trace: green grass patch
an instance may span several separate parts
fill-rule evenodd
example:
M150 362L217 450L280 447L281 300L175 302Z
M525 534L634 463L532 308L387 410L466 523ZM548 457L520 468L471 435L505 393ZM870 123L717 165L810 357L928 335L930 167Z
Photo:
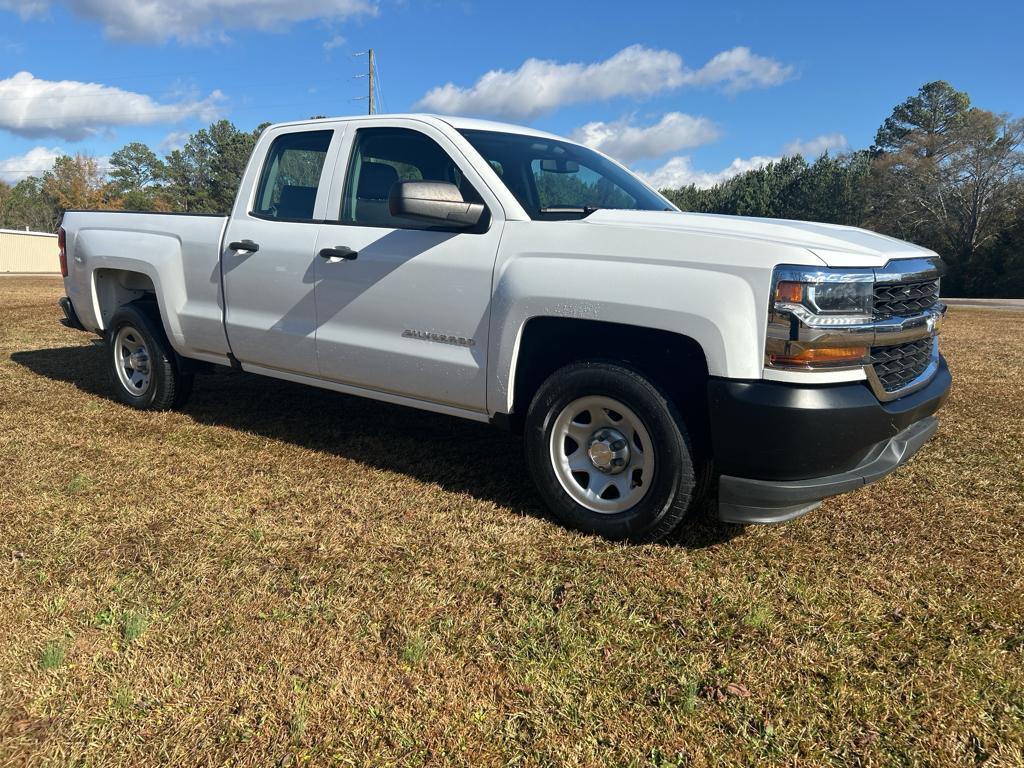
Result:
M122 622L122 639L127 643L132 643L138 640L146 631L149 625L149 620L144 614L134 611L129 611L124 616Z
M45 644L40 652L39 661L39 667L45 671L54 670L64 665L65 662L66 652L64 645L57 641L50 641Z
M427 643L424 637L418 634L414 634L406 639L399 652L399 657L402 663L409 665L416 665L421 663L427 655L428 649Z

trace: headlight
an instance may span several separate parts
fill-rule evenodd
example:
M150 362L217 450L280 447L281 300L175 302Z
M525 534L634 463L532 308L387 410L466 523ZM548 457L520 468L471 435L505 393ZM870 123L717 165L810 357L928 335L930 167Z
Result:
M872 337L874 272L869 269L838 270L782 266L775 269L769 316L765 362L768 367L795 370L813 370L858 367L867 363Z
M780 267L775 270L775 288L774 305L799 305L807 309L811 314L828 316L841 315L848 316L849 322L863 322L871 319L873 306L873 270L836 271L810 268Z

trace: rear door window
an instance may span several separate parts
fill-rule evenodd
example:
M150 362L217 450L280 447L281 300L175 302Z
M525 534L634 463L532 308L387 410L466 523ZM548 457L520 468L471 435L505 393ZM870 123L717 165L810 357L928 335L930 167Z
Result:
M333 131L308 131L285 134L274 139L266 157L257 190L253 215L262 218L292 221L313 221L316 198L323 168Z

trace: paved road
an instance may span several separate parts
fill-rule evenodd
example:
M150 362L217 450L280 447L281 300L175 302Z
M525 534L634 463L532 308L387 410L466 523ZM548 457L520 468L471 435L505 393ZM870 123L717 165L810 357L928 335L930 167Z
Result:
M964 308L992 309L1018 311L1024 311L1024 299L982 299L960 298L952 298L942 297L943 302L953 307Z

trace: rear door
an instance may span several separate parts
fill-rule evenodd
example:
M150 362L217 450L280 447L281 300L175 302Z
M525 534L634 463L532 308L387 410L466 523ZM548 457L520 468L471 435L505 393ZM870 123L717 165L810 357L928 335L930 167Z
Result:
M313 124L272 129L260 141L254 156L264 156L263 164L250 164L225 234L221 266L226 307L225 324L233 355L245 365L316 376L315 246L326 207L330 180L344 125Z
M320 229L316 250L348 249L356 258L316 258L317 352L321 377L337 382L474 411L485 411L487 347L492 274L504 218L501 206L462 153L440 130L418 120L400 119L349 122L345 143L338 160L327 220ZM480 226L468 230L433 227L390 215L387 199L394 182L417 180L449 181L458 185L466 201L483 202L487 208Z

